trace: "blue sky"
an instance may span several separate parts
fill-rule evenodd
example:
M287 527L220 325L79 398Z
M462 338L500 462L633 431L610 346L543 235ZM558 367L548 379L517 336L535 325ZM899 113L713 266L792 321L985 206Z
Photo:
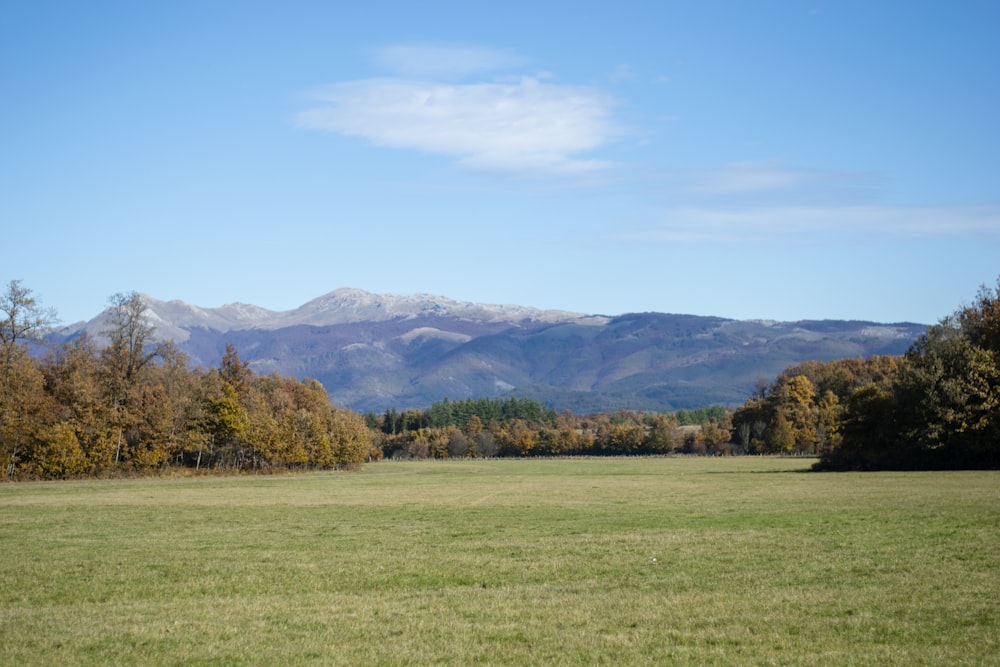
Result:
M1000 276L1000 2L791 1L414 3L410 2L35 2L5 2L0 27L0 163L1 281L20 279L68 323L96 315L113 293L133 290L210 307L240 301L284 311L339 287L608 314L653 311L785 320L828 318L935 323Z

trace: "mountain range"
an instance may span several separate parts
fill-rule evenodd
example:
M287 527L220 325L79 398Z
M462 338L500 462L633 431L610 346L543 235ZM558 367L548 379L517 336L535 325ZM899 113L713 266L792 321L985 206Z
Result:
M274 311L240 302L212 309L143 295L147 317L156 338L175 342L197 366L218 365L228 342L256 372L315 378L325 386L334 403L363 412L426 407L439 400L512 395L533 398L553 407L581 413L626 409L667 411L743 403L761 379L769 381L788 366L804 361L903 353L926 329L926 325L833 320L784 322L659 313L635 313L612 316L465 302L424 294L400 296L344 288L336 290L289 311ZM63 328L50 336L54 342L71 339L85 331L100 343L108 318L107 310L91 320Z

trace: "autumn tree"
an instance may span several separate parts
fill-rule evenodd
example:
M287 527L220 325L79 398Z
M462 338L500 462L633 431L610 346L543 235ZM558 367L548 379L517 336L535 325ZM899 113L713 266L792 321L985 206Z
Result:
M157 354L157 350L151 347L155 328L145 316L146 305L142 296L134 291L127 294L118 292L110 298L107 313L107 324L102 332L108 339L108 344L104 351L104 360L110 371L116 375L116 381L127 386L134 385L140 373Z
M38 340L43 331L57 321L54 311L43 307L31 290L25 287L17 280L11 280L0 298L0 397L0 453L3 457L6 476L12 476L33 428L39 427L44 401L42 375L28 355L26 345L29 341Z
M113 425L113 408L104 397L101 381L102 373L99 356L93 340L84 332L79 336L52 350L42 364L46 389L57 407L56 419L74 430L79 444L87 459L89 470L94 471L110 467L113 462L117 438Z
M18 467L22 462L31 460L34 448L39 444L39 434L51 420L50 402L44 391L44 378L23 347L15 350L9 360L5 360L4 378L0 396L0 444L6 477L13 477Z
M815 408L816 420L816 452L821 453L839 445L841 438L840 432L842 411L841 402L837 395L832 391L828 389L816 400Z
M845 406L856 391L872 385L882 386L893 381L904 363L900 358L889 356L875 356L865 359L850 358L826 362L809 361L787 368L768 386L758 390L745 404L736 409L732 417L732 441L746 453L822 453L839 445Z
M995 289L982 286L975 302L958 310L927 330L908 350L898 371L890 382L872 383L854 394L843 411L843 430L841 443L826 452L817 467L823 469L949 468L990 468L1000 466L1000 284Z
M646 438L645 447L649 453L661 454L679 451L683 445L683 436L677 419L674 415L665 413L652 416Z
M991 351L995 354L1000 354L1000 278L998 278L997 286L992 289L986 286L981 286L976 298L972 304L959 309L955 316L959 327L969 339L971 344L981 349Z
M899 422L902 427L901 438L917 445L918 452L911 453L912 458L927 460L920 467L933 463L948 467L976 466L993 458L1000 443L1000 352L977 344L973 332L965 328L961 318L946 319L932 328L915 343L907 355L907 366L896 389Z
M893 466L892 462L899 454L896 438L898 434L896 428L896 402L892 386L883 386L871 383L853 392L845 404L841 428L841 439L837 446L824 450L816 468L822 470L867 469L879 469Z
M639 424L632 422L623 422L613 425L609 437L608 449L612 451L616 454L631 455L642 453L646 435L645 428Z
M166 455L179 462L183 460L184 452L199 444L200 436L192 426L199 420L201 406L197 402L198 386L205 371L199 368L191 369L189 357L170 341L158 343L158 363L151 367L149 381L153 384L162 388L165 402L169 406L168 421L164 425L167 430L162 436Z
M456 427L452 426L447 429L448 441L447 449L449 458L465 458L474 456L475 450L469 438L460 430Z
M127 294L118 292L110 298L107 312L107 324L102 333L109 342L102 352L102 369L106 396L114 411L115 425L118 433L114 460L117 464L127 452L129 444L127 436L132 435L131 429L136 423L135 403L139 398L137 390L142 373L157 354L157 350L153 343L154 326L145 317L146 305L141 295L133 291Z
M38 340L44 331L55 324L58 320L54 310L44 307L30 289L23 286L19 280L13 280L8 283L5 293L0 294L0 345L2 345L2 369L3 373L0 377L0 382L4 381L19 347L28 342Z
M712 419L701 427L696 435L697 442L704 447L706 452L712 454L730 454L732 450L730 445L731 437L731 422L728 414L720 419Z
M776 395L784 404L783 416L788 419L792 437L792 446L794 450L801 453L814 451L817 438L816 430L818 411L816 403L817 396L815 386L805 375L794 375L779 385Z
M89 469L89 461L81 447L75 431L69 424L54 422L42 426L34 431L30 455L25 463L26 472L32 477L53 478L61 478L74 477L84 473Z
M318 381L256 375L229 345L218 369L190 369L188 358L172 344L155 341L142 297L134 292L112 296L101 338L94 340L84 333L37 359L29 355L27 346L53 319L16 280L0 299L5 317L0 322L0 455L4 477L53 478L120 473L126 463L130 472L175 465L220 469L350 468L381 454L373 451L373 435L362 417L353 412L334 408L325 389ZM420 411L407 411L400 419L403 428L418 428L423 442L432 441L447 456L448 439L426 428ZM452 426L450 433L467 437Z
M771 408L762 393L752 397L745 403L734 411L731 421L733 428L733 435L731 439L734 443L738 444L745 454L756 454L765 451L765 437L772 417Z
M249 460L249 448L245 440L250 427L250 417L242 404L234 387L222 381L215 390L211 390L207 393L208 417L206 425L209 436L209 447L216 465L223 468L243 469Z

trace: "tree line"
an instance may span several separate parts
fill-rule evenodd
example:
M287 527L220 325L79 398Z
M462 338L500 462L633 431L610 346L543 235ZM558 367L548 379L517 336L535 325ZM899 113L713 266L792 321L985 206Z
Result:
M567 410L559 414L535 400L523 398L479 398L455 401L445 400L435 403L427 410L412 409L401 413L392 408L381 415L367 414L366 421L376 434L376 444L385 458L445 458L604 455L658 455L682 453L730 453L729 411L722 406L672 413L621 411L578 416Z
M245 471L351 467L370 459L580 455L639 455L680 453L728 452L728 410L718 407L664 414L622 411L581 417L567 411L561 414L535 400L515 397L443 400L426 409L388 410L381 416L334 408L324 387L318 381L255 374L229 344L217 368L192 368L187 356L170 342L156 341L141 294L117 294L110 298L100 342L83 334L42 354L28 350L55 321L55 312L42 307L31 291L13 280L0 298L0 457L5 478L26 479L149 474L172 470Z
M479 400L439 403L426 412L413 411L401 421L409 427L401 429L392 414L369 418L384 456L401 457L708 454L806 455L819 457L815 470L994 468L1000 467L1000 279L996 288L981 287L975 300L929 328L903 355L805 362L788 368L770 383L762 381L745 403L732 411L721 407L671 413L621 412L580 416L567 412L558 415L537 405L531 416L504 417L520 404Z
M819 455L816 470L932 469L993 468L1000 466L1000 279L996 288L981 287L975 300L929 328L901 357L881 356L825 362L808 362L786 369L770 386L764 386L732 415L733 442L748 453L799 453Z
M29 347L56 319L20 281L11 281L0 298L0 456L4 478L57 478L151 473L176 468L204 471L260 471L282 469L353 467L373 454L371 434L360 415L333 407L324 388L316 381L254 374L229 345L218 368L192 369L186 356L171 343L155 342L140 294L115 294L111 299L101 347L85 334L41 356L29 354Z
M524 398L445 399L427 408L362 415L333 407L320 382L254 373L230 345L217 368L192 369L186 356L171 343L155 342L141 297L135 293L112 296L101 346L85 334L40 356L27 349L56 319L19 281L11 281L0 301L0 460L5 478L49 478L152 473L173 468L200 471L251 471L351 467L376 458L443 458L599 455L731 454L818 455L817 470L908 468L996 468L1000 460L1000 289L981 288L975 301L928 329L904 355L806 362L788 368L770 383L763 380L744 404L732 410L720 406L668 413L626 411L579 416Z
M842 435L837 445L824 450L817 468L825 470L866 469L987 469L1000 467L1000 282L999 278L996 288L981 287L975 300L929 328L907 351L897 372L880 382L870 383L853 392L847 401L841 423Z

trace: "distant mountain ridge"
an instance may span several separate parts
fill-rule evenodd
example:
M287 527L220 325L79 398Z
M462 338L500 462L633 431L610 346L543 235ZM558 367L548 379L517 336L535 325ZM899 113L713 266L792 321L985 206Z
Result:
M213 308L198 307L179 300L163 301L143 293L149 319L156 326L161 337L178 342L186 339L186 333L195 328L204 328L221 332L249 329L275 330L299 325L322 326L375 322L424 316L450 317L477 322L551 322L598 317L564 311L539 309L515 305L497 305L458 301L445 297L426 294L407 295L379 294L353 288L340 288L288 311L273 311L255 305L236 302ZM106 312L91 320L66 327L59 333L66 334L85 329L92 335L99 337L106 325Z
M427 406L446 397L453 399L513 394L535 398L555 407L581 413L619 409L671 410L716 404L735 405L744 401L760 378L769 380L790 365L804 361L903 353L927 325L908 323L887 324L828 320L787 323L659 313L626 314L614 317L516 306L464 302L426 294L402 296L345 288L325 294L291 311L273 311L249 304L236 303L207 309L178 301L163 301L144 295L148 316L158 338L175 342L199 365L216 365L230 342L256 372L315 378L324 384L335 403L361 411ZM85 331L99 340L108 318L104 312L88 322L71 326L51 335L54 341L69 339Z

